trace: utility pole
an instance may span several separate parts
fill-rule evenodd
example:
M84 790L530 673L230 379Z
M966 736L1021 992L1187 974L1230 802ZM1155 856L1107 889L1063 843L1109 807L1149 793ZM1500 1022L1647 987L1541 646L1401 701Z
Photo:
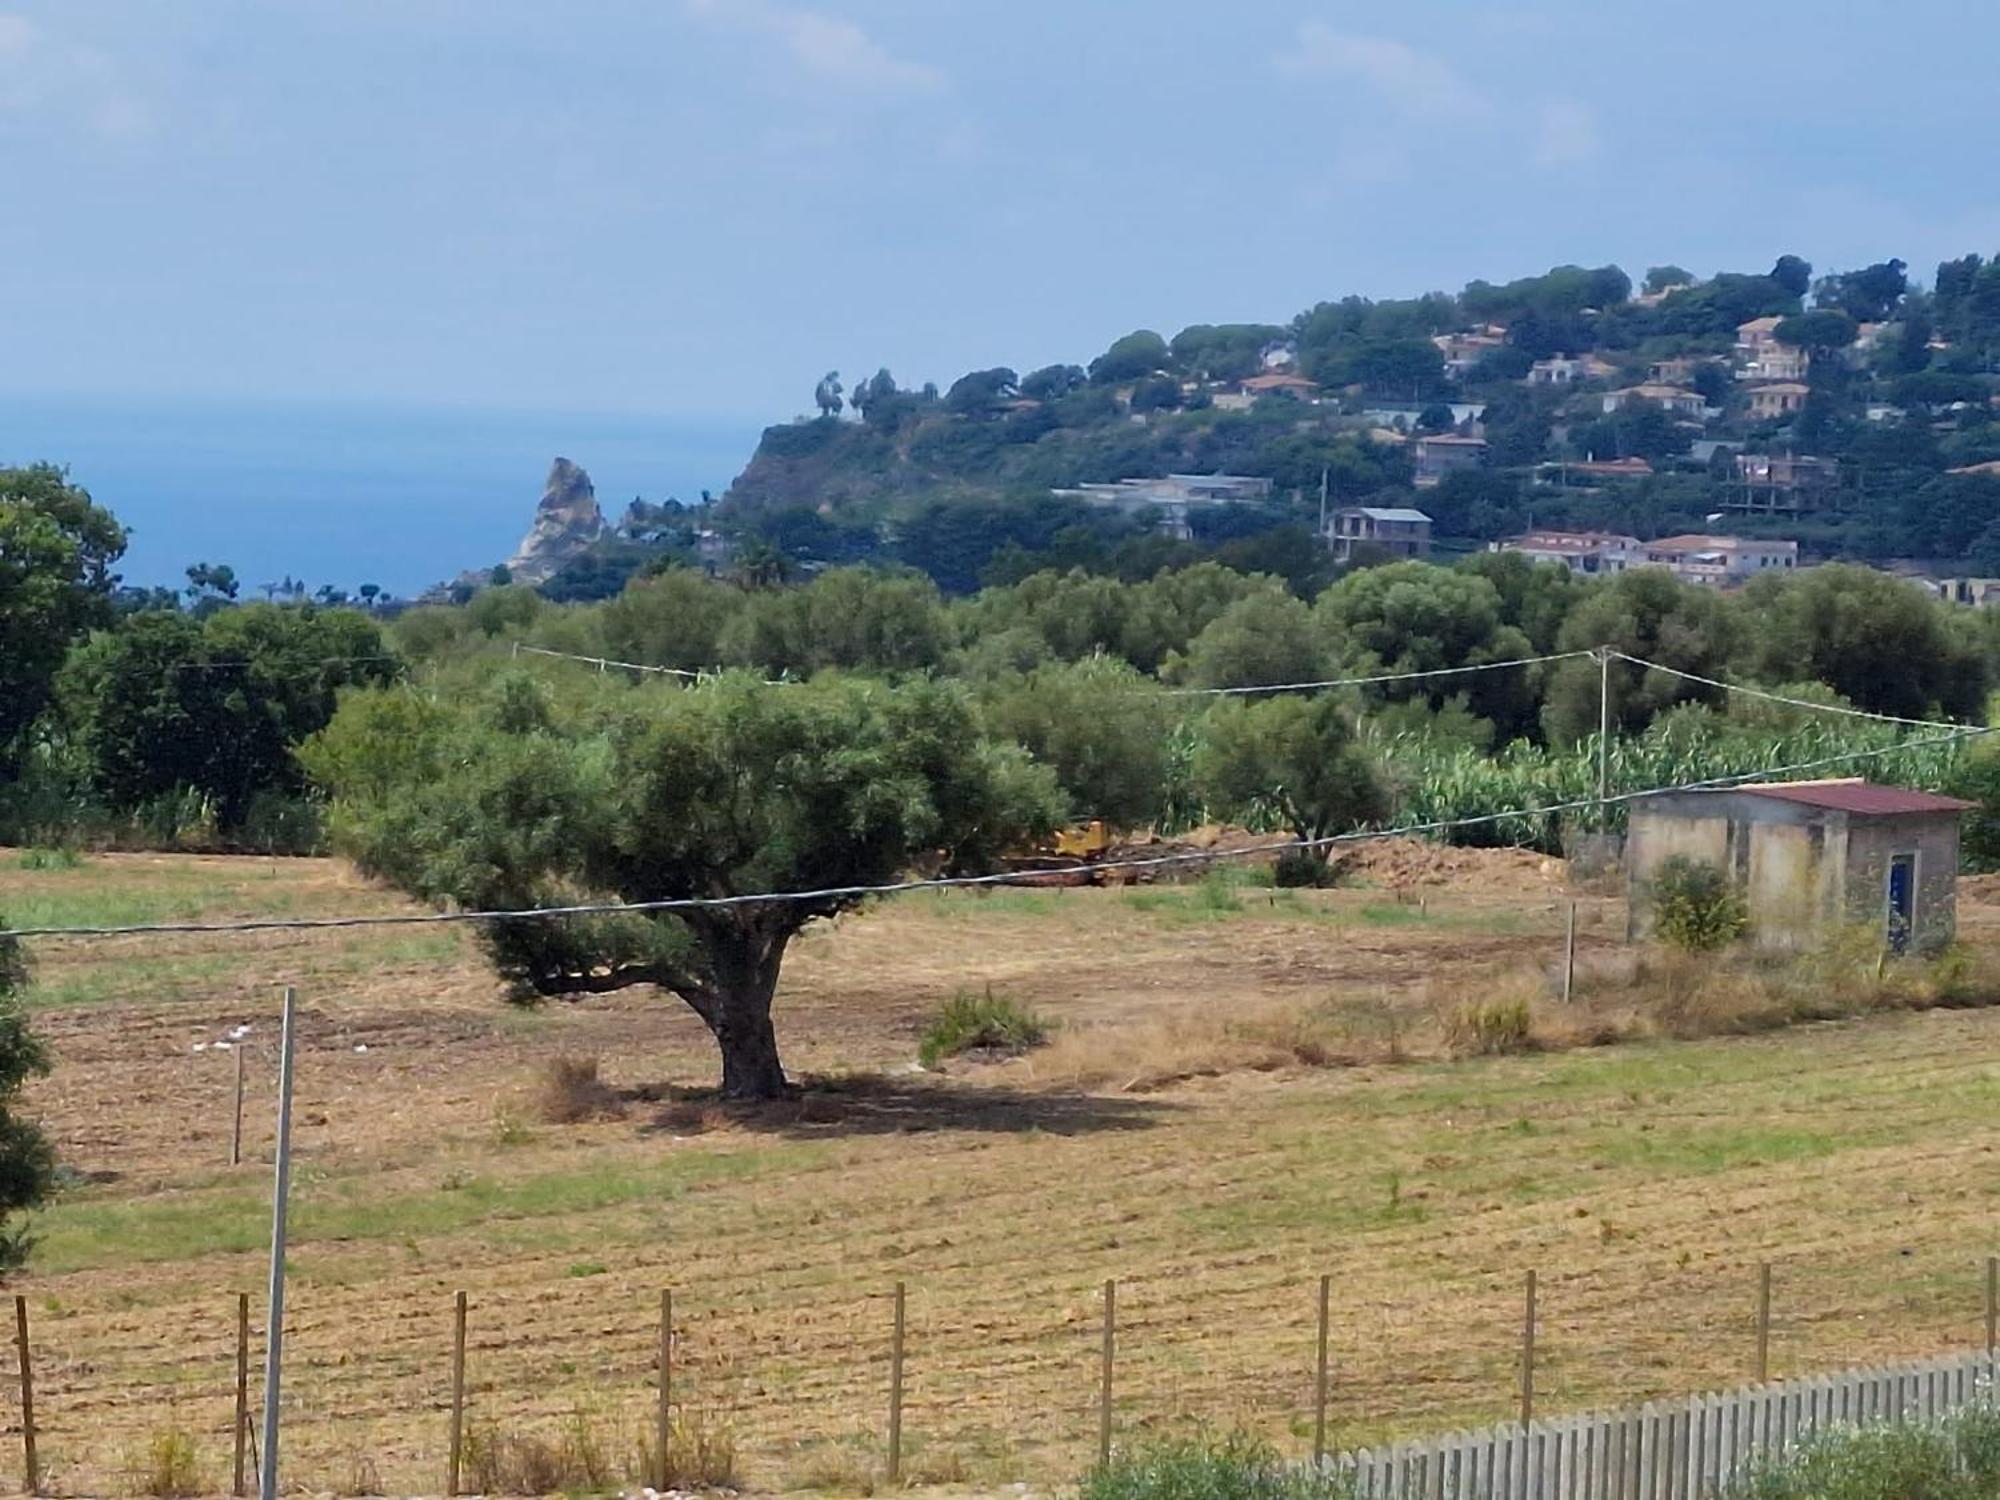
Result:
M1609 832L1608 751L1610 732L1609 684L1609 666L1611 651L1607 645L1597 649L1600 668L1600 730L1598 752L1598 812L1599 830L1600 834Z
M285 1266L294 1070L296 991L288 985L285 989L280 1048L279 1097L268 1301L266 1371L263 1414L263 1442L260 1467L260 1500L279 1500L279 1422L282 1362Z
M1320 489L1319 518L1319 531L1322 538L1326 536L1329 489L1330 466L1323 465Z

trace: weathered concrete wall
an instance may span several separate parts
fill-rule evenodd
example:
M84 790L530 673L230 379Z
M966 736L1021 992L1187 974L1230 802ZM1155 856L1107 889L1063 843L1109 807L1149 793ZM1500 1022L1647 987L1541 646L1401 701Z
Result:
M1928 951L1947 945L1955 938L1957 873L1959 857L1959 818L1953 812L1884 818L1851 818L1845 862L1845 913L1850 919L1887 930L1889 868L1897 855L1915 855L1911 945Z
M1663 862L1678 855L1718 865L1741 886L1749 906L1753 938L1761 947L1808 947L1826 921L1856 921L1887 934L1889 864L1896 855L1915 855L1915 888L1912 943L1929 950L1950 942L1954 935L1959 818L1952 813L1863 816L1738 792L1694 793L1654 797L1632 807L1626 853L1631 937L1651 932L1650 888Z

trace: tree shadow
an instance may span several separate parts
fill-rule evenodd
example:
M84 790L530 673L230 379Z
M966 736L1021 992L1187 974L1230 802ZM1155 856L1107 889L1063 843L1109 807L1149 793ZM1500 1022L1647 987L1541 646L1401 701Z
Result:
M1182 1108L1163 1100L948 1083L932 1077L861 1073L830 1078L806 1077L793 1097L760 1103L724 1102L712 1088L641 1088L629 1097L658 1106L654 1117L640 1128L642 1132L687 1135L725 1128L801 1139L949 1131L1070 1136L1151 1128Z

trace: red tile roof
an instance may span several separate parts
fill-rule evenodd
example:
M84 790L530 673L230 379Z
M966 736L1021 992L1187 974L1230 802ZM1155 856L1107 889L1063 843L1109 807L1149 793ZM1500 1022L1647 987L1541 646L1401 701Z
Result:
M1837 811L1866 815L1884 815L1965 811L1976 804L1917 790L1879 785L1856 779L1782 783L1752 784L1735 789L1742 792Z

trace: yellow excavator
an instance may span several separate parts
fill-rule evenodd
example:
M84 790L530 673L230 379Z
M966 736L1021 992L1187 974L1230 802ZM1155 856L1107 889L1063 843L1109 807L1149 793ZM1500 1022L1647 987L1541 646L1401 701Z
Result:
M1010 870L1040 874L1046 872L1050 883L1075 884L1095 883L1096 877L1090 868L1112 847L1112 833L1102 820L1091 820L1086 823L1059 830L1051 837L1035 845L1018 848L1006 854L1004 862Z

